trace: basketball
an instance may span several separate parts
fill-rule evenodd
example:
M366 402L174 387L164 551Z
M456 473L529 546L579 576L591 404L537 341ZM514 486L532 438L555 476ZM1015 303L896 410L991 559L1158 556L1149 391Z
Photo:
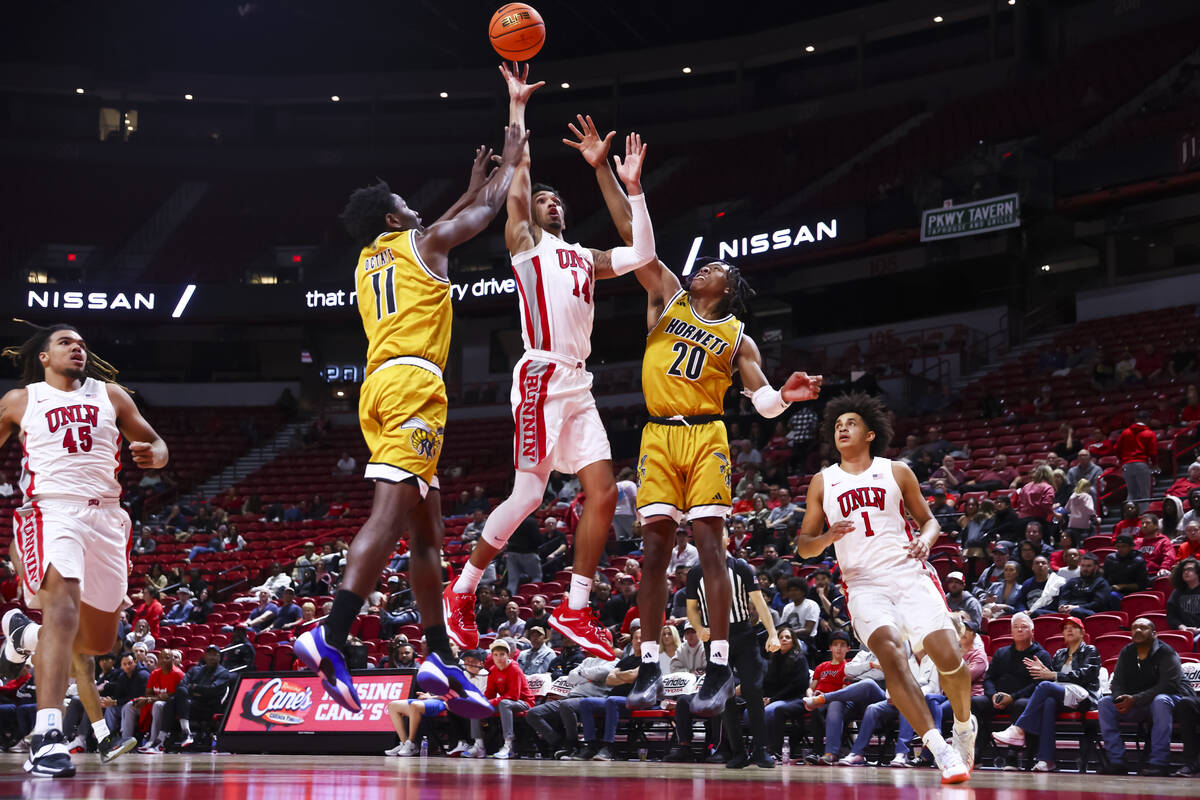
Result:
M544 45L546 32L544 21L536 9L524 3L508 3L497 10L489 22L489 36L492 46L499 55L506 60L517 61L525 61L536 55Z

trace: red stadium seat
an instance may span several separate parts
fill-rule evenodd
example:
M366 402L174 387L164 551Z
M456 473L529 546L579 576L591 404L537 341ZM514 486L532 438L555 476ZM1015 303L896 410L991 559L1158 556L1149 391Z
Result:
M1083 620L1086 633L1093 639L1101 635L1120 632L1127 629L1128 616L1120 612L1104 612L1091 615Z
M255 659L255 670L261 672L269 672L273 670L274 658L274 646L260 647L256 646Z
M288 671L292 670L295 659L293 651L293 646L290 644L279 644L274 647L273 669L276 671Z
M1091 643L1096 646L1102 660L1117 657L1122 649L1132 641L1128 634L1118 633L1101 635Z
M1153 592L1136 592L1122 598L1121 610L1127 613L1131 620L1150 612L1165 611L1165 603L1160 594Z
M1158 638L1170 646L1180 655L1191 655L1195 650L1195 645L1193 637L1191 633L1184 631L1162 631L1157 634Z
M1044 643L1044 640L1061 634L1064 618L1064 615L1047 615L1034 618L1034 638L1040 643Z

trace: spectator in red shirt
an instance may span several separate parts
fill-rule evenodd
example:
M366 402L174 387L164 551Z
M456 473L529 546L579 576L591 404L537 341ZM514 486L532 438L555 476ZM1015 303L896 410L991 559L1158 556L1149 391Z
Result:
M1140 523L1140 537L1135 542L1135 547L1142 555L1146 563L1147 574L1152 578L1169 575L1176 561L1176 552L1169 538L1162 534L1157 517L1152 513L1142 515Z
M143 600L136 608L133 620L134 624L140 619L146 619L150 632L157 639L160 632L160 622L164 613L163 607L159 599L160 595L159 590L148 584L143 591Z
M175 719L179 719L186 738L190 739L190 724L188 720L186 693L181 698L176 694L186 675L180 667L181 655L179 650L162 650L160 667L151 672L146 685L146 695L135 700L126 707L127 714L132 706L136 708L139 715L138 726L140 730L149 727L150 732L146 745L138 749L141 753L161 754Z
M992 466L980 475L977 479L967 482L964 488L969 491L990 491L1012 487L1019 477L1016 470L1007 464L1007 455L1001 453L994 457Z
M1180 422L1187 424L1200 421L1200 392L1195 384L1189 384L1186 390L1184 401L1180 413Z
M1186 475L1179 478L1173 483L1166 493L1168 495L1180 498L1181 500L1186 498L1193 489L1200 489L1200 460L1189 465Z
M1151 413L1144 409L1137 412L1136 421L1120 434L1117 444L1117 453L1127 488L1127 497L1138 504L1139 511L1144 511L1149 501L1151 490L1151 470L1156 468L1158 454L1157 437L1147 424Z
M861 717L868 705L885 699L884 691L873 680L864 679L845 686L846 655L849 648L849 637L844 631L834 631L830 639L831 660L818 665L813 673L813 680L804 702L805 708L811 712L822 708L824 713L824 753L817 761L828 766L835 762L841 743L845 722ZM814 714L812 718L814 737L820 738L819 714Z
M956 461L952 455L946 454L942 459L941 466L930 475L930 486L936 480L940 479L945 482L947 490L957 490L966 480L966 473L957 467Z
M1148 383L1155 381L1162 373L1165 364L1165 360L1162 355L1156 352L1153 343L1148 342L1144 345L1143 352L1136 359L1136 371L1141 379Z
M1053 473L1048 465L1043 464L1034 469L1030 482L1021 487L1018 493L1015 507L1022 524L1027 524L1030 520L1042 523L1043 532L1047 532L1047 525L1051 528L1051 539L1056 533L1056 526L1052 525L1056 491L1053 482Z
M1200 558L1200 520L1191 520L1184 528L1185 542L1181 544L1177 553L1179 563L1188 558Z
M335 500L328 507L327 517L332 518L344 517L350 510L350 505L346 502L344 492L338 492L335 496Z
M497 639L490 648L494 667L489 670L484 695L492 704L500 718L505 745L492 756L499 759L515 758L513 714L517 712L524 712L533 707L535 700L521 667L511 658L509 644L504 639ZM476 744L466 753L468 757L484 757L482 722L473 718L470 728Z
M1112 536L1114 540L1122 533L1127 533L1132 536L1136 536L1140 527L1139 512L1137 504L1127 499L1122 506L1121 518L1114 527Z

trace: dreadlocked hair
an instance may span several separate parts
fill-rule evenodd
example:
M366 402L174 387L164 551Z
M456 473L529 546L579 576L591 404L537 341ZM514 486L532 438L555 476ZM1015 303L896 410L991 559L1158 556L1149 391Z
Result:
M353 191L339 217L344 227L356 244L361 247L366 247L380 234L388 229L386 216L396 210L396 205L392 190L385 181L378 179L376 183Z
M26 386L45 380L45 371L37 355L47 350L51 336L55 333L64 330L77 331L75 326L63 323L42 327L21 319L14 319L34 328L36 332L19 347L8 347L0 351L0 356L9 358L22 370L21 385ZM84 372L86 377L94 378L103 382L120 385L117 381L118 369L88 348Z
M756 292L746 280L737 266L718 258L708 257L695 258L692 276L701 267L714 263L722 263L726 268L726 278L729 291L718 307L718 313L722 316L730 314L741 315L747 311L746 301L755 296Z
M874 432L875 437L870 443L870 456L875 457L881 456L888 447L893 435L893 430L886 408L880 399L862 392L851 392L836 397L829 401L825 408L821 431L832 447L835 441L834 430L839 417L848 413L856 413L862 418L868 430Z

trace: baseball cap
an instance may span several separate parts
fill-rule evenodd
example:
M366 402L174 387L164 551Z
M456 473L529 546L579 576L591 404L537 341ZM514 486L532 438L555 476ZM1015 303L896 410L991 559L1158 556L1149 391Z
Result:
M964 627L976 633L980 632L980 625L972 620L970 619L966 619L962 621Z
M626 573L619 573L615 576L614 581L618 582L623 581L628 581L633 582L633 577Z
M932 495L935 496L940 496L942 497L947 496L945 490L940 488L936 488L938 489L933 490Z
M1001 552L1007 554L1011 553L1012 549L1011 545L1004 542L998 542L993 545L993 550Z
M850 639L849 635L844 632L839 630L833 632L830 638L830 642L840 640L850 644Z
M558 521L555 517L551 516L547 516L544 521L544 524L556 526Z
M963 573L959 571L954 571L949 573L946 577L947 581L956 580L960 582L965 583L965 579Z
M684 630L685 632L689 630L695 630L695 629L693 625L690 621L687 621L684 626Z
M641 626L641 622L640 619L633 619L630 624L630 631L639 630Z
M137 642L133 644L131 649L135 651L137 650L148 651L148 646L143 642Z
M543 627L538 625L528 627L525 634L529 634L535 631L540 632L544 636L548 635L546 631Z
M1064 627L1069 624L1077 627L1081 630L1086 630L1082 620L1071 615L1067 615L1061 622Z
M498 638L490 645L490 650L493 651L497 649L502 649L506 652L511 654L511 648L508 642L503 638Z
M215 643L211 643L205 648L205 652L214 651L219 653L221 648Z

